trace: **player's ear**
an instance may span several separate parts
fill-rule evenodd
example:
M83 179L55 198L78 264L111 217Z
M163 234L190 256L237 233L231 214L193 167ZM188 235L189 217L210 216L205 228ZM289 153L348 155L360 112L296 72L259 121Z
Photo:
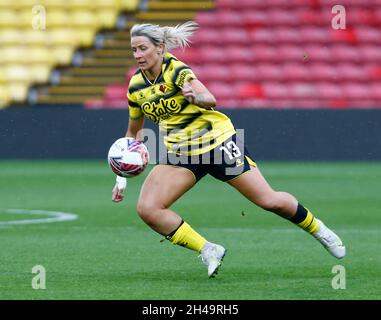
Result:
M158 55L163 54L164 54L164 43L163 45L162 43L158 45L157 49L157 53Z

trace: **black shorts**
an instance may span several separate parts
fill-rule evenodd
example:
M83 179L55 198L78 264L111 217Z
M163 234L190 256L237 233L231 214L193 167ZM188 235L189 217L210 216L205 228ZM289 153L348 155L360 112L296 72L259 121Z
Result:
M194 156L180 156L173 153L168 153L165 159L163 159L158 163L163 164L172 165L189 169L194 175L197 182L206 175L209 174L218 179L225 182L235 178L245 172L250 170L250 165L257 166L251 158L245 145L236 139L238 138L234 135L210 151L200 155Z

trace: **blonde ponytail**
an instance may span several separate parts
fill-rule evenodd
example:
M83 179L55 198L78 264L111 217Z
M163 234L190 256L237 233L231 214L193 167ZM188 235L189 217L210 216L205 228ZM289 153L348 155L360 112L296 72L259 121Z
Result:
M180 47L180 48L184 48L190 46L190 41L189 39L193 33L197 30L198 24L192 21L190 21L180 24L174 27L162 27L164 34L165 39L164 42L168 50Z
M189 39L193 33L198 29L198 23L191 21L183 23L173 27L167 26L162 27L158 25L148 24L138 24L133 26L130 32L131 38L137 36L145 36L151 40L154 45L164 44L167 51L177 48L183 48L188 47L190 43Z

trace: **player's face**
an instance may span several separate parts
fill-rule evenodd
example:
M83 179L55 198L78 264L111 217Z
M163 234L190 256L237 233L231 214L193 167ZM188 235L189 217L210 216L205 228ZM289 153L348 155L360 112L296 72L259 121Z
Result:
M149 70L154 68L158 64L162 64L162 57L160 47L155 46L147 37L143 36L136 36L131 39L131 45L134 57L136 59L138 66L141 70Z

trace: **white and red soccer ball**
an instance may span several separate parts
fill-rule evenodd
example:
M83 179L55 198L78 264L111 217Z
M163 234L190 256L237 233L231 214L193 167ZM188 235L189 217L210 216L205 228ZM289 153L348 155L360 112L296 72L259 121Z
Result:
M142 173L146 167L149 161L149 154L148 150L142 141L139 141L132 138L125 137L117 140L112 144L109 150L108 155L108 162L110 167L115 174L119 176L128 178L130 177L134 177Z

